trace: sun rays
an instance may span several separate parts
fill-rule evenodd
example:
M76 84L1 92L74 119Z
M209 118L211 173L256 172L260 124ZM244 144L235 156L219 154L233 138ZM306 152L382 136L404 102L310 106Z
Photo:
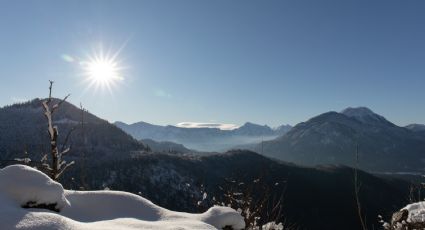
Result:
M114 53L108 52L105 53L102 47L98 48L100 49L94 51L88 55L86 60L80 62L83 72L84 80L83 80L86 86L86 90L94 91L95 92L99 90L108 90L112 94L113 89L119 84L125 80L122 74L122 70L125 68L121 64L121 62L117 58L119 53L121 49Z

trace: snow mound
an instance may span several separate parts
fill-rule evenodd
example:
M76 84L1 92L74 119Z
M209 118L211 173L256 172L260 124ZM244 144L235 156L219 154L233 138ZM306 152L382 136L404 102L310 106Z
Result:
M0 170L0 194L7 196L16 202L19 206L23 206L30 202L32 205L49 204L55 204L56 209L60 209L69 204L64 195L64 190L62 185L52 180L46 175L33 168L22 165L11 165Z
M245 223L243 219L244 218L240 219L241 215L233 209L229 207L215 206L213 207L212 207L204 213L199 215L198 219L209 224L221 229L227 226L231 226L235 229L241 229L245 228ZM234 222L234 220L238 220L240 221ZM232 223L232 225L229 224Z
M177 212L171 211L156 205L144 198L130 193L115 191L74 191L64 190L60 184L55 182L39 171L23 165L13 165L0 170L0 229L18 229L45 230L56 229L109 230L121 229L125 230L142 229L221 229L227 226L237 229L243 229L245 224L242 216L231 208L215 206L204 213L196 214ZM35 202L39 204L50 204L55 203L60 212L58 213L43 209L24 209L20 207L28 202Z

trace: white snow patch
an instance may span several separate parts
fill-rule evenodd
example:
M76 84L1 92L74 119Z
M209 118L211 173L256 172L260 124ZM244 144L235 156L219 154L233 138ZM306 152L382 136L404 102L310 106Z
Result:
M406 209L408 212L409 213L407 221L412 223L419 222L425 222L425 203L424 201L422 202L414 203L410 204L403 208L401 210Z
M74 191L64 190L60 184L53 181L48 177L40 172L27 166L19 165L13 165L0 170L0 229L17 229L46 230L55 229L110 230L121 229L125 230L142 229L220 229L228 225L236 229L243 229L245 225L243 218L240 214L231 208L215 206L204 213L196 214L177 212L171 211L156 205L143 197L129 193L116 191ZM59 213L42 209L24 209L20 206L31 200L39 204L48 204L57 203L57 208L61 209Z
M0 194L15 201L20 206L27 204L29 202L34 202L34 204L57 204L55 208L60 209L69 204L64 195L64 190L62 185L52 180L46 175L33 168L22 165L14 165L3 168L0 172Z
M283 230L284 228L283 224L282 223L270 222L262 226L262 229L265 230Z

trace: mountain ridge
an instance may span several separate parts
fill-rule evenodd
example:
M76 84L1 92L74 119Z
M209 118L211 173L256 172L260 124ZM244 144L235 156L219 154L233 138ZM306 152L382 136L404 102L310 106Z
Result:
M415 169L422 170L421 161L425 160L423 153L425 149L425 139L423 135L420 135L404 127L400 127L390 122L380 115L376 114L371 110L364 107L358 108L349 108L339 113L333 111L324 113L314 117L293 127L288 133L273 140L265 141L261 144L249 148L257 152L263 150L265 155L279 159L306 165L342 163L353 167L356 163L356 149L358 146L359 151L358 155L360 167L369 170L398 170Z
M238 145L243 144L258 143L262 140L270 140L282 135L290 130L291 126L285 125L280 126L276 129L273 129L266 125L260 125L249 122L235 129L229 130L222 130L218 128L210 128L206 127L196 128L186 128L169 125L163 126L155 125L145 122L138 122L131 124L117 121L114 124L138 140L146 139L150 139L161 142L162 141L167 141L182 144L188 148L203 151L224 151Z
M425 124L410 124L404 127L415 132L425 132Z
M67 157L72 158L79 158L83 152L87 158L97 157L98 159L117 158L128 156L138 151L144 151L145 147L142 143L136 140L129 135L107 121L96 116L86 111L82 113L81 109L65 100L55 112L53 116L53 124L58 126L59 132L58 140L61 146L63 144L69 132L68 145L71 146L71 150ZM13 159L17 157L22 157L26 150L35 161L49 150L49 140L47 135L46 124L42 103L43 99L37 98L27 102L11 105L0 108L0 153L0 159ZM57 103L60 99L54 98L52 103ZM83 115L84 125L80 125Z

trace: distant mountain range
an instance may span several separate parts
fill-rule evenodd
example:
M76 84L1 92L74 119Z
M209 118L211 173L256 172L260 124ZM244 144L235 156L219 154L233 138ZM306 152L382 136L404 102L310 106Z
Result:
M425 163L425 125L417 124L400 127L392 123L383 117L364 107L346 109L340 112L328 112L312 118L293 127L285 126L273 129L268 126L257 125L249 122L234 130L222 130L215 128L183 128L172 126L160 126L141 122L130 125L117 121L114 125L87 112L84 113L84 127L81 126L81 110L72 104L65 102L55 115L54 122L59 128L59 143L63 142L70 129L74 130L69 137L69 144L72 148L68 158L77 158L84 154L88 158L94 158L104 160L115 158L125 158L147 151L147 145L153 152L187 153L193 153L198 150L209 151L216 151L229 149L235 147L249 149L273 158L304 165L331 164L344 164L350 166L355 166L357 157L360 168L370 171L387 171L398 172L423 171ZM26 150L34 160L38 160L49 148L49 141L46 132L46 124L41 105L41 99L35 99L29 102L17 104L0 108L0 160L8 160L23 156ZM357 146L359 151L356 157Z
M328 112L315 117L305 122L299 123L284 135L273 140L265 141L261 144L246 147L274 158L305 165L330 164L342 164L354 166L358 160L359 167L372 171L400 171L423 170L425 165L425 138L424 125L410 125L406 127L400 127L390 122L382 116L377 114L365 107L348 108L340 112ZM355 154L358 145L358 157Z
M187 152L192 150L175 143L146 140L138 141L114 125L87 112L82 113L80 109L69 103L65 102L54 116L54 122L59 128L59 144L63 142L69 130L74 129L68 140L72 150L67 157L78 161L62 176L61 181L66 188L77 189L117 189L139 194L166 208L182 211L203 211L215 202L226 199L226 192L232 192L233 196L251 195L253 202L264 198L264 194L271 194L270 207L275 198L283 194L283 218L301 229L360 229L354 200L353 169L343 166L302 167L272 159L247 150L235 150L220 154L173 154L177 152ZM170 126L159 127L161 135L178 136L195 144L199 141L212 142L231 140L225 143L229 145L239 138L251 138L258 141L262 136L276 139L256 145L257 151L272 157L308 165L328 163L340 163L351 165L355 162L355 148L359 144L359 162L361 167L372 171L393 170L413 170L422 168L425 148L425 136L418 128L399 127L366 108L352 108L339 113L331 112L320 115L296 126L286 133L285 128L275 129L248 123L238 129L227 131L207 128L189 129ZM49 149L49 142L40 98L28 102L0 108L0 167L10 164L8 160L20 157L27 151L32 159L37 160ZM386 217L402 205L409 193L409 184L399 180L381 178L359 171L361 185L360 197L369 228L377 224L374 220L379 213ZM155 134L158 126L140 122L141 127ZM204 198L204 191L207 195L205 207L197 203ZM84 153L86 160L84 164L80 159ZM147 145L154 151L147 152ZM268 218L266 212L262 219Z
M151 139L155 141L164 141L182 144L187 148L203 151L223 151L242 144L248 144L259 143L263 140L270 140L283 135L291 129L291 125L283 125L273 129L266 125L259 125L248 122L236 129L230 130L223 130L216 128L185 128L168 125L169 126L163 126L155 125L144 122L135 123L130 125L122 122L115 122L114 124L138 140L147 139Z

